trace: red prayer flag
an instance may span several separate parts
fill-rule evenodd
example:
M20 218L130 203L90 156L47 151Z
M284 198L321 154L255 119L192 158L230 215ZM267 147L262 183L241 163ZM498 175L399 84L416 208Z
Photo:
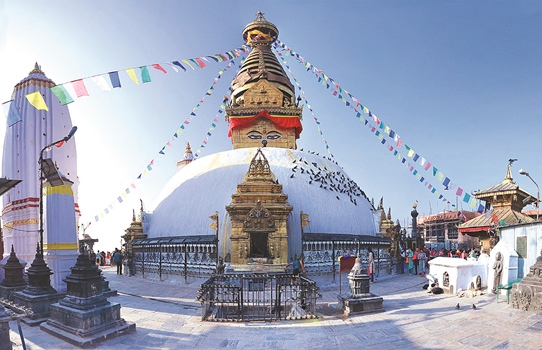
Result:
M71 82L76 93L77 97L85 96L89 96L88 92L86 88L82 79Z
M458 188L456 192L456 196L461 196L463 192L463 189L459 187Z
M424 168L425 171L426 169L426 171L431 167L431 163L429 162L427 162Z
M167 74L167 71L159 64L152 64L152 67L163 72L165 74Z
M200 68L202 68L206 67L206 65L203 60L202 60L199 58L195 58L195 59L197 62Z

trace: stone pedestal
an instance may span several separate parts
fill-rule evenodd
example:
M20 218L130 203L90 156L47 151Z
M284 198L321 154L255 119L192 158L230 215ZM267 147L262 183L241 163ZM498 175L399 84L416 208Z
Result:
M6 311L4 307L0 303L0 350L12 350L12 344L10 340L10 331L9 322L11 319L10 315Z
M370 293L369 275L367 275L362 267L360 259L357 257L354 266L348 276L350 288L350 293L338 295L339 304L343 310L345 316L368 313L379 312L385 311L382 306L383 298Z
M83 348L92 347L106 340L127 333L135 332L135 324L124 320L120 316L120 304L109 302L104 294L102 289L103 285L102 277L99 268L90 262L88 255L80 254L74 267L71 268L71 274L64 279L67 284L67 295L58 303L51 305L51 317L47 322L41 325L41 329L70 343Z
M514 284L512 288L510 301L513 308L527 311L531 311L542 314L542 251L541 255L537 257L536 263L530 267L529 273L518 284Z
M103 293L106 297L117 296L118 293L117 290L112 290L109 285L109 281L106 280L104 275L101 276L102 282L102 291Z
M380 312L384 311L383 306L382 308L383 299L382 297L374 296L370 296L362 298L353 298L349 295L345 294L340 294L342 295L338 295L339 305L344 312L345 317L346 316L369 313Z

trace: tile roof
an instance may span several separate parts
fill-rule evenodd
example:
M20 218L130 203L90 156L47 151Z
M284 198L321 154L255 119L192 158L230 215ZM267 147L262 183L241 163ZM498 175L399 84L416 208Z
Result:
M464 223L459 226L459 232L469 232L484 231L494 227L510 225L510 224L527 223L535 222L535 220L529 216L513 210L510 208L503 208L501 209L495 209L488 213L491 215L481 215Z

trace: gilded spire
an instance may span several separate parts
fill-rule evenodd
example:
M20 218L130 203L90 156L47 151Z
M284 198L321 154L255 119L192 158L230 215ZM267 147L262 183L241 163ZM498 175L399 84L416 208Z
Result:
M295 89L281 65L271 49L272 44L278 39L279 32L276 26L272 23L267 21L260 10L256 15L256 19L245 27L243 31L243 38L247 44L252 47L252 51L246 59L239 71L237 76L232 83L232 88L231 101L232 105L244 105L243 94L255 83L262 79L266 79L281 90L283 97L280 102L282 107L284 99L289 106L294 105Z
M270 168L268 161L260 148L257 151L250 164L249 169L245 176L245 181L266 181L275 182L275 177Z
M512 164L518 159L509 159L508 163L507 170L504 181L502 182L509 182L514 183L511 171L511 168Z
M193 152L192 154L191 148L189 142L187 142L185 149L185 151L183 157L180 161L177 162L177 167L178 169L183 167L187 165L193 161L194 159Z
M41 66L36 62L35 61L35 65L33 70L29 72L29 76L31 74L40 74L45 75L45 73L41 70Z

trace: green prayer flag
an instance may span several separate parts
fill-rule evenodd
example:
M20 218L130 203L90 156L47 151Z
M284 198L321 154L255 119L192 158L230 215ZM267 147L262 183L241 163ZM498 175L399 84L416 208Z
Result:
M65 105L75 101L73 99L64 87L63 85L57 85L50 88L50 89L55 95L58 98L62 105Z
M141 78L143 83L146 83L151 82L151 79L147 66L142 66L141 68L140 66L141 74Z

